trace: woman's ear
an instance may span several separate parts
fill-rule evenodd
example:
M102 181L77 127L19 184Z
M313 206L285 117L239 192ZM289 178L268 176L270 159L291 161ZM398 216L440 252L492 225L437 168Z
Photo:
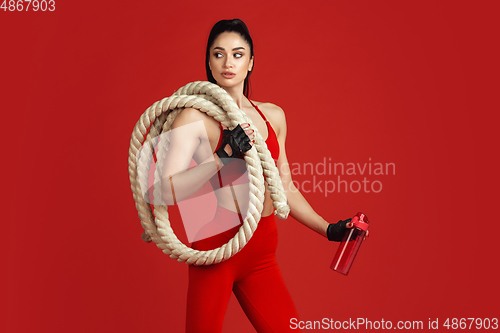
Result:
M250 60L248 68L248 71L252 71L253 66L254 56L252 56L252 58Z

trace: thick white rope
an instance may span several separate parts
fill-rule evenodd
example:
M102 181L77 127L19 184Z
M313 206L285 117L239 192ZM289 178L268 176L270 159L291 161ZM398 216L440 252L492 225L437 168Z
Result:
M286 202L286 197L277 168L264 140L248 116L239 109L233 99L220 87L209 82L197 81L188 84L180 89L171 96L155 103L146 110L135 125L131 138L128 161L129 165L129 177L133 194L141 224L146 231L142 238L146 241L152 241L166 254L172 258L188 264L201 265L210 265L226 260L241 250L252 236L260 219L263 206L265 188L262 173L264 173L278 218L286 219L290 209ZM148 184L149 178L149 170L152 160L152 154L138 153L144 143L144 149L155 150L158 135L169 131L175 118L185 108L193 108L205 113L224 125L231 129L242 123L249 123L255 134L254 148L250 149L245 155L250 184L249 195L250 200L246 217L238 232L229 242L218 248L207 251L198 251L188 247L179 240L173 231L170 224L166 205L154 205L154 216L150 205L146 201L141 190L141 184ZM160 179L161 162L164 158L168 142L158 146L156 171L154 194L155 198L161 198Z

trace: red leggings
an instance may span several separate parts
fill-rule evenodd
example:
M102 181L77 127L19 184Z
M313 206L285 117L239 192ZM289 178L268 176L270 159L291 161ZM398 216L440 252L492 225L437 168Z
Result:
M218 264L206 266L189 265L189 286L188 290L186 332L222 332L224 317L232 291L257 332L290 332L290 318L299 318L295 306L287 289L276 261L275 253L277 246L277 229L274 215L261 218L258 227L245 247L231 258ZM240 228L238 226L220 234L193 243L192 248L200 250L211 250L228 242ZM214 220L219 219L234 219L237 214L219 206Z

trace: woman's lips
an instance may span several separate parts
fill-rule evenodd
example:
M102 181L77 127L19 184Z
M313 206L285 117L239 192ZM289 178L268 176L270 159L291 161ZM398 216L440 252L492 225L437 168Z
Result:
M232 78L237 74L229 72L225 72L221 74L223 75L222 76L227 79L230 79Z

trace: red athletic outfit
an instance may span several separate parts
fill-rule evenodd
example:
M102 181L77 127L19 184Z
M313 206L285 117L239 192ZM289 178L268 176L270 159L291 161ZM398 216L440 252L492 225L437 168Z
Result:
M277 246L277 230L274 213L260 219L258 227L245 247L231 258L218 264L206 266L189 265L189 287L188 291L186 332L221 332L225 314L232 290L244 311L254 327L259 332L285 332L290 331L290 318L299 318L294 304L287 289L276 261L275 253ZM221 246L229 241L239 230L238 226L217 235L194 242L191 248L199 250L210 250ZM260 110L254 105L266 122L269 134L266 142L273 158L277 159L279 155L279 145L274 130ZM238 214L218 206L214 221L223 221L237 218Z

